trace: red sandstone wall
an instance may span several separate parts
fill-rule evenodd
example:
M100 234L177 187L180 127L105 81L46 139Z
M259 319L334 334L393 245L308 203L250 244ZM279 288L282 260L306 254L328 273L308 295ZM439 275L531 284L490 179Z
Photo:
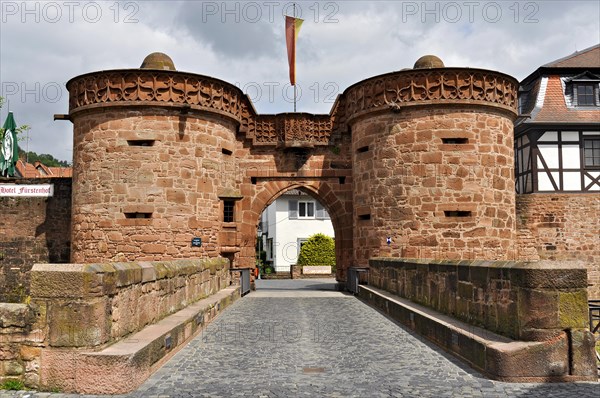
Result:
M235 124L228 119L203 113L201 119L191 113L184 116L175 110L146 107L126 110L109 110L78 115L74 121L73 241L72 262L159 260L175 258L213 257L219 255L219 232L221 228L222 202L218 196L227 193L237 185L236 174L227 172L233 159L222 152L222 148L232 148L235 137ZM154 140L154 146L130 146L127 140ZM153 213L151 218L126 218L125 212ZM202 237L202 248L191 248L192 237Z
M34 263L65 263L69 261L70 250L71 192L71 178L54 178L53 179L15 180L4 180L3 183L26 184L54 184L54 196L49 198L37 197L0 197L1 214L0 219L0 302L21 302L29 293L29 273Z
M242 175L241 193L245 197L239 202L241 211L238 238L240 244L239 265L253 267L256 255L255 250L256 228L262 211L281 194L292 188L300 188L321 202L330 214L335 233L336 247L336 257L338 265L338 278L345 279L345 268L353 263L352 222L352 193L350 137L346 135L336 139L331 148L321 147L310 149L305 155L301 151L285 150L277 150L272 147L260 148L253 148L240 143L235 155L240 159L240 171Z
M425 108L402 109L400 113L390 113L359 120L353 126L354 232L357 264L367 265L369 258L380 256L443 259L479 259L500 260L513 259L516 234L514 209L513 138L512 120L504 113L487 108L470 107ZM471 217L462 218L445 216L445 210L471 211ZM459 145L443 144L442 138L467 138L469 143ZM386 237L391 237L392 243L386 244Z
M267 205L288 189L303 187L326 207L336 230L336 244L339 264L352 264L350 136L337 137L330 147L319 147L304 151L284 150L271 147L253 147L241 133L236 137L237 126L229 119L204 113L181 116L178 109L151 107L78 114L74 121L75 139L73 229L73 262L156 260L224 255L233 260L236 267L254 267L256 234L260 215ZM223 197L236 198L235 223L223 223ZM151 219L127 219L125 212L152 212ZM130 146L127 140L154 140L154 146ZM190 241L195 236L202 238L202 248L191 248Z
M517 222L518 228L528 231L531 237L530 241L519 241L519 251L531 251L532 246L541 259L560 260L582 260L587 264L589 285L588 292L590 298L600 298L600 194L547 194L539 194L517 195Z

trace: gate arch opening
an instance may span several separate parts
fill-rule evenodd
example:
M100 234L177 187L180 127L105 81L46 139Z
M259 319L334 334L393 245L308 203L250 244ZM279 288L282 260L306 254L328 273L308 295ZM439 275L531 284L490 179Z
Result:
M346 198L335 192L333 187L328 182L320 181L308 182L280 181L266 181L257 183L257 193L251 202L247 203L247 208L242 209L242 232L243 236L240 251L240 265L248 267L255 267L255 244L257 237L257 232L262 212L277 199L287 192L297 190L309 196L320 203L328 213L333 227L336 259L336 278L339 282L345 280L345 272L351 262L352 254L352 209L350 205L350 197ZM252 255L251 259L247 258L248 252ZM245 236L248 232L251 236Z

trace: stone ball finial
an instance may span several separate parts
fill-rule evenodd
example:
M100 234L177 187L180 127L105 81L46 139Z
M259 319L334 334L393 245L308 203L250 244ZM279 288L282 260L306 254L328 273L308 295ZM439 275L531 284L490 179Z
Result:
M154 52L145 57L144 61L142 62L141 69L151 69L170 70L174 71L176 70L173 62L171 58L167 55L163 53L159 52Z
M420 69L439 68L443 68L444 64L442 60L438 57L434 55L426 55L421 57L416 61L414 65L414 69Z

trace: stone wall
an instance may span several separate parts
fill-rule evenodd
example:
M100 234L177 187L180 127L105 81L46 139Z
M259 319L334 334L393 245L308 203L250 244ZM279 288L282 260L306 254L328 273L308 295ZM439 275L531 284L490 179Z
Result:
M71 178L53 178L28 180L24 179L1 179L0 182L14 184L54 184L54 196L49 198L39 197L0 197L1 216L0 221L0 302L22 302L29 293L29 272L34 263L65 263L70 261L71 198Z
M470 106L448 106L441 107L432 105L405 109L398 113L392 113L361 119L352 126L353 144L354 217L357 223L354 231L357 265L368 265L368 258L382 256L413 258L506 260L514 258L516 233L515 229L512 114L503 109L494 110Z
M330 213L336 240L337 279L345 280L345 270L352 265L367 265L369 257L383 255L446 258L508 259L515 254L513 150L512 120L516 117L518 81L499 72L466 68L444 68L440 59L435 66L418 61L413 69L376 76L354 84L337 97L329 114L287 113L272 115L258 115L248 97L236 86L207 76L177 71L170 60L169 70L156 70L149 67L93 72L69 80L69 117L74 126L73 262L132 261L224 255L237 267L254 267L256 232L260 215L267 205L289 189L300 189L318 199ZM223 221L223 205L233 203L233 220ZM204 246L195 249L190 246L191 237L202 237Z
M562 194L544 193L540 194L517 195L516 207L517 211L517 224L519 229L527 232L529 239L521 239L518 243L520 252L533 251L540 259L557 260L578 260L585 263L588 271L588 293L590 298L600 299L600 194L580 194L568 193Z
M26 304L6 303L0 303L0 380L7 379L23 380L24 384L31 387L36 386L39 380L39 373L41 349L35 346L29 337L36 315L35 309Z
M2 363L0 377L21 379L30 387L38 387L40 382L48 387L51 378L60 378L60 367L66 355L75 355L73 350L89 349L98 350L116 343L122 339L145 328L201 299L211 296L230 285L229 263L225 258L181 260L154 262L87 264L36 264L31 271L31 304L3 304L0 308L0 351Z
M370 260L369 284L468 323L516 340L535 341L550 340L568 329L575 333L585 333L588 326L586 269L580 265L542 261L533 263L500 261L438 261L378 258Z
M102 112L79 114L74 123L73 237L72 262L123 261L149 261L219 255L219 233L222 221L222 203L218 195L225 195L236 186L235 174L225 172L229 156L222 152L223 148L232 149L235 136L234 123L226 119L204 115L201 119L193 115L182 116L177 112L149 107L142 110L121 109ZM195 237L202 238L202 247L191 247L191 240Z

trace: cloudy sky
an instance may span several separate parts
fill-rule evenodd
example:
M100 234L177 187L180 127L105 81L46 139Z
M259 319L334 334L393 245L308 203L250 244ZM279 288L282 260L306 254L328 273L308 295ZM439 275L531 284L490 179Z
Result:
M72 77L92 71L122 68L138 68L147 54L157 51L169 53L178 70L213 76L238 85L251 97L259 113L287 112L292 110L284 35L284 14L293 14L293 3L282 1L51 1L10 1L0 0L0 95L6 98L18 124L31 125L29 149L41 153L50 153L59 159L72 161L72 125L65 121L52 121L54 113L68 113L68 94L64 84ZM304 19L297 46L297 79L300 92L298 111L328 113L336 95L351 84L371 76L411 67L421 55L436 54L449 66L464 66L493 69L509 74L521 80L543 64L600 43L600 1L416 1L311 1L296 1L296 14ZM2 123L9 109L6 103L0 113Z

